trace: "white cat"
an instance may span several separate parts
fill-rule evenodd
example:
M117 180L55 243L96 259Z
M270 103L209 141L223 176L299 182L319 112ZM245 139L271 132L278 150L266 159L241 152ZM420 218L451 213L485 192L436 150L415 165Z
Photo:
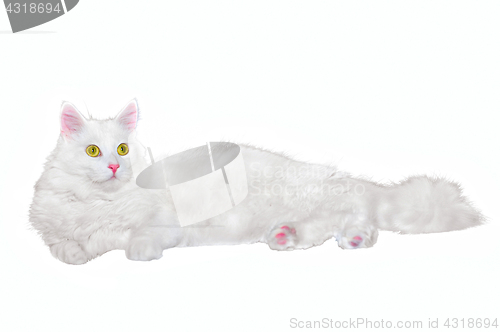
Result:
M413 177L402 183L386 186L354 178L331 167L298 162L283 155L245 145L240 145L247 172L249 191L247 198L234 208L218 216L191 226L180 227L168 190L152 190L138 187L135 182L136 171L146 168L146 149L136 140L135 131L138 118L138 106L134 99L114 118L105 120L85 119L71 103L63 103L61 117L61 134L56 147L47 160L43 174L35 186L35 193L30 212L30 222L50 248L51 254L65 263L82 264L110 250L123 249L128 258L134 260L150 260L160 258L164 249L174 247L265 242L274 250L306 249L321 244L334 236L340 247L346 249L373 247L377 239L378 229L406 233L421 233L442 232L463 229L482 224L483 218L461 194L459 185L439 178Z

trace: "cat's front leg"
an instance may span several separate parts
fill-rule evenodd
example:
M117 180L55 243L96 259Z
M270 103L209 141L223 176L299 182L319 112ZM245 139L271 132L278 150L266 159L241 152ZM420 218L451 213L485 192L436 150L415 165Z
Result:
M182 237L182 230L174 214L168 211L161 211L154 216L148 223L133 231L125 249L126 257L131 260L142 261L148 261L162 258L163 250L176 246L180 241Z
M65 239L60 242L49 245L52 255L56 258L65 263L70 264L78 265L83 264L87 262L92 258L90 254L85 251L75 240Z
M148 261L161 258L164 249L161 244L161 241L157 237L145 234L135 234L130 240L128 245L125 251L127 258L131 260L142 261Z

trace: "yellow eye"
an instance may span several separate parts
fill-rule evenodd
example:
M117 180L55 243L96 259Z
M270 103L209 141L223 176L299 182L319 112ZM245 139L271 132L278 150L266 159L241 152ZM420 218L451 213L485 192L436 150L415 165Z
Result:
M123 143L119 145L117 149L118 154L123 156L127 154L128 154L129 150L128 145L124 143Z
M100 149L95 145L91 145L87 147L86 152L89 156L93 157L97 157L100 153Z

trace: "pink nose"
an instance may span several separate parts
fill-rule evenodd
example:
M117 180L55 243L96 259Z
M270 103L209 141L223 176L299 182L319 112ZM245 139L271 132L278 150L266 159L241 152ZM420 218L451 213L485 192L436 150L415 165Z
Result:
M115 174L117 170L120 166L117 164L111 164L107 167L110 168L113 172L113 174Z

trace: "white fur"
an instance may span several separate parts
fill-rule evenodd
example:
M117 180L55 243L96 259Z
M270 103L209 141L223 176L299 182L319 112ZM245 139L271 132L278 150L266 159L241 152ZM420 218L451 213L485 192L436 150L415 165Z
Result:
M191 226L181 228L176 218L174 206L167 190L151 190L139 188L135 183L137 172L145 167L146 149L137 141L133 124L137 121L136 103L132 100L116 118L104 120L86 119L70 104L63 104L61 134L56 147L47 160L43 174L35 185L35 193L30 212L30 222L39 233L55 257L66 263L81 264L115 248L125 250L127 257L134 260L148 260L160 258L164 249L172 247L266 242L272 249L283 250L302 249L321 244L334 236L341 247L347 249L369 247L376 243L378 229L409 233L443 232L467 228L481 224L483 218L462 195L458 185L440 178L413 177L402 183L386 186L354 178L331 167L298 162L284 155L245 145L240 145L247 172L250 193L243 202L226 213ZM87 156L85 148L93 143L101 149L103 155L95 158ZM119 156L115 149L121 143L127 143L131 151L125 156ZM114 179L109 164L120 164ZM281 238L287 241L280 245Z

